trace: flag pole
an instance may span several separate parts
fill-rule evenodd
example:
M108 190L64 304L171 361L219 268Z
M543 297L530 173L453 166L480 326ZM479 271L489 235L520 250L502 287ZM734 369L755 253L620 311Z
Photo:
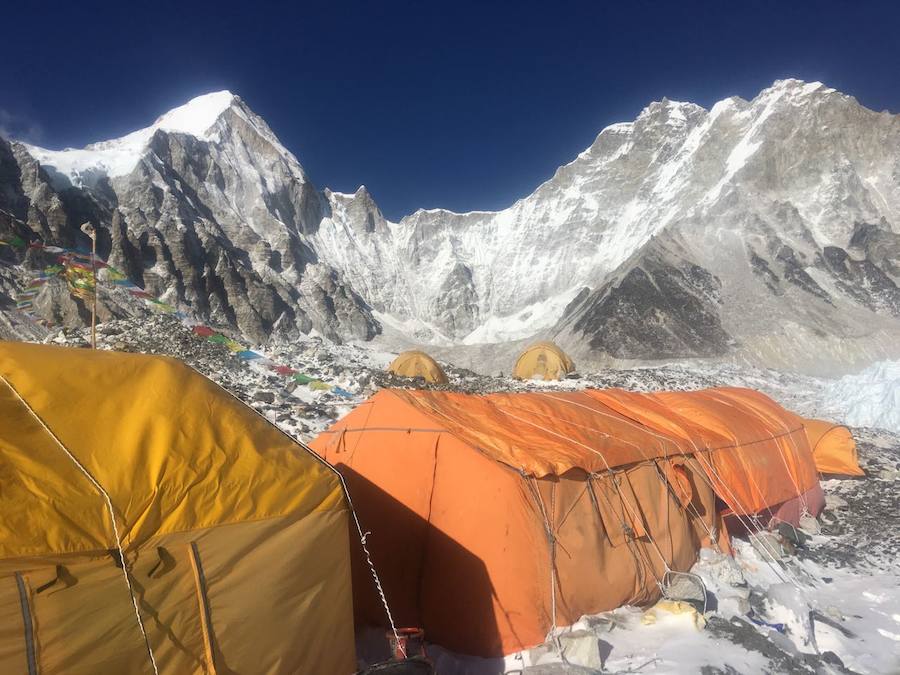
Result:
M87 222L81 225L82 232L89 236L92 242L91 261L92 278L94 285L92 297L91 320L91 345L92 349L96 350L96 325L98 284L96 266L96 232L91 223Z

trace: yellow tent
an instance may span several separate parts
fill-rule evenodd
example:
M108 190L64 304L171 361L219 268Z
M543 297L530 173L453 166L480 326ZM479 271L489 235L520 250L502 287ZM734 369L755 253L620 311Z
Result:
M427 383L445 384L449 381L446 375L438 363L426 353L416 350L410 350L402 353L396 357L388 367L388 371L398 376L405 377L423 377Z
M575 367L572 361L555 343L546 341L533 344L526 348L518 358L513 370L513 377L519 379L561 380L574 371Z
M348 508L339 478L334 470L207 379L177 361L164 357L81 350L17 343L0 344L0 673L147 673L349 673L355 670L348 539Z

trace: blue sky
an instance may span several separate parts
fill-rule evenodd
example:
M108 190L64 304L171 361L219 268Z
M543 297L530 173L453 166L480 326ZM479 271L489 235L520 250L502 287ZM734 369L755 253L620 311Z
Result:
M502 208L525 195L590 144L604 125L633 119L648 102L666 97L705 105L734 94L750 98L779 77L819 80L855 96L869 108L900 112L900 2L642 2L389 2L165 2L149 3L21 2L3 9L4 62L0 68L0 129L51 148L75 146L120 135L150 123L160 114L203 92L232 89L269 122L286 146L296 154L317 186L348 192L365 182L388 217L397 218L420 207L465 210Z

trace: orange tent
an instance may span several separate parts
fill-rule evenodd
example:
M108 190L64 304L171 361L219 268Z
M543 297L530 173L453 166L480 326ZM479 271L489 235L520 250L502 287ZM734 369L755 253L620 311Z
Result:
M431 391L382 390L317 438L311 446L344 474L364 527L373 531L370 547L398 623L424 627L429 640L457 652L488 657L508 654L541 643L552 625L569 625L585 614L654 601L660 595L657 584L667 569L688 571L702 545L728 546L716 500L721 499L739 516L771 509L818 486L817 475L804 430L795 417L761 394L739 388L687 393L641 394L619 391L499 393L483 396ZM354 572L355 613L358 624L382 624L382 613L357 550Z
M865 475L858 462L856 443L847 427L822 420L806 419L804 423L809 443L812 449L817 469L822 473L856 476L861 476Z

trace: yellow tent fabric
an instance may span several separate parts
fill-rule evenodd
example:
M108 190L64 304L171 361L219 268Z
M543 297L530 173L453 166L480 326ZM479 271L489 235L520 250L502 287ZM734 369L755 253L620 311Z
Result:
M865 475L858 462L857 447L852 435L847 427L830 422L812 419L804 419L804 426L809 443L812 449L817 470L822 473L856 476L861 476Z
M573 362L564 351L552 342L543 341L533 344L526 348L518 358L513 370L513 377L519 379L563 380L569 373L574 372L575 366Z
M439 364L427 354L418 350L410 350L402 353L396 357L388 367L389 372L402 377L423 377L426 382L436 384L446 384L449 380Z
M350 673L355 669L348 536L349 511L340 480L333 469L207 379L172 358L0 342L0 627L0 672L88 674L103 672L152 673L150 649L161 673ZM121 567L120 542L135 600L131 596ZM143 638L133 602L138 605L147 640ZM115 530L105 495L115 515Z

